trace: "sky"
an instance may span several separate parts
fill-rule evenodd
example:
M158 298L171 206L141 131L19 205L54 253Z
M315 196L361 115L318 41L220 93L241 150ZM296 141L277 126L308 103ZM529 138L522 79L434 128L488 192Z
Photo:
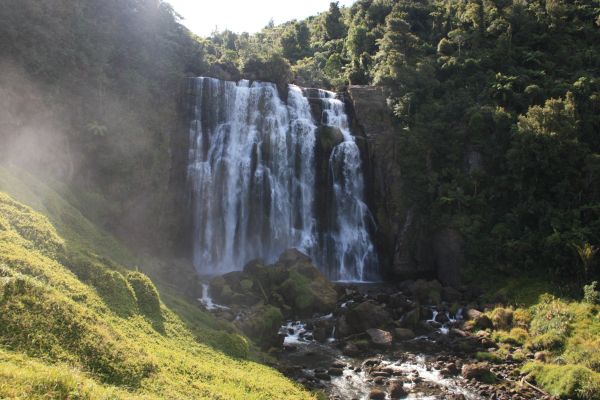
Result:
M167 0L174 8L176 12L183 17L182 23L198 36L209 36L216 28L220 31L227 29L237 33L246 32L253 33L257 32L267 25L272 18L276 24L295 19L301 19L327 10L331 0ZM356 0L339 0L339 6L350 5Z

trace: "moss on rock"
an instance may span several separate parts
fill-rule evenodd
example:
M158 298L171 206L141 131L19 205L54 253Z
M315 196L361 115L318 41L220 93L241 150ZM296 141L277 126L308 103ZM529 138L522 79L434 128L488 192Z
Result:
M243 332L254 340L263 348L267 349L270 347L280 344L278 332L284 320L283 315L279 308L269 305L262 305L253 309L251 315L244 320L240 325Z

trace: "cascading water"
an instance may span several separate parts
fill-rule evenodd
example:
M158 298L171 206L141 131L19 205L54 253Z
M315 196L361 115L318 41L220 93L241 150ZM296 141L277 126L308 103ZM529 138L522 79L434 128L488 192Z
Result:
M241 81L237 83L202 77L194 80L195 104L190 132L188 176L193 216L193 250L194 264L200 273L212 275L241 269L246 262L259 257L273 263L284 249L295 247L310 255L332 280L365 280L365 272L376 268L376 257L367 227L369 212L364 202L360 153L349 130L342 102L334 98L334 93L320 91L323 104L323 124L341 129L344 139L333 150L330 159L333 200L332 210L325 210L332 220L328 232L317 232L315 205L316 187L315 147L317 126L312 116L309 101L298 86L289 85L287 105L279 98L277 87L270 83ZM329 239L324 242L318 240L320 235Z
M353 281L364 281L374 276L366 276L369 272L374 270L377 263L377 256L367 227L372 221L368 207L364 201L364 186L360 151L350 131L348 119L343 102L337 98L335 93L319 89L318 93L323 105L322 125L338 128L343 136L343 141L333 148L329 161L329 171L333 188L333 207L330 211L332 222L330 230L326 233L325 248L322 252L324 258L322 262L327 265L338 265L337 270L332 273L336 280Z

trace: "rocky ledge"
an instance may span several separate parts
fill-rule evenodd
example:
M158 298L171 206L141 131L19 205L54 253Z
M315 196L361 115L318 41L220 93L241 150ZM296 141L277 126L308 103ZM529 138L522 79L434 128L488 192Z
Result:
M291 249L283 252L278 261L270 265L259 259L249 262L241 271L237 271L213 278L209 285L212 299L225 307L219 307L215 311L220 317L232 322L264 349L281 347L283 337L278 333L284 319L310 318L314 316L332 312L336 306L337 294L333 285L312 263L309 257L297 250Z

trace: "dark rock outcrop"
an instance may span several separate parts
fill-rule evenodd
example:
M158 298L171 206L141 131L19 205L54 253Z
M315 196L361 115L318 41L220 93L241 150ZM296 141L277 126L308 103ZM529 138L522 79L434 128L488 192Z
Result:
M452 229L443 229L434 236L433 245L435 257L435 267L438 279L445 285L457 287L460 283L460 274L464 261L464 256L463 249L464 241L461 234L457 231Z
M363 146L367 155L364 160L366 179L369 185L367 192L371 195L367 199L371 206L378 225L376 241L384 274L404 279L422 277L431 278L436 277L446 286L457 286L460 282L460 271L464 261L462 237L457 231L450 229L431 230L432 224L427 219L427 212L420 210L417 204L410 204L403 195L403 180L399 160L398 128L394 123L383 88L368 86L349 86L347 90L351 111L353 132L360 132L359 136L364 137L369 146ZM469 165L469 171L479 168L479 159L473 155Z
M373 301L366 301L356 306L349 309L346 314L345 319L352 333L364 332L372 328L381 328L386 326L391 320L391 315L387 312L383 306Z
M267 349L271 347L280 347L283 343L283 339L278 333L279 329L283 322L283 316L280 310L276 307L269 305L261 305L252 309L249 315L245 316L238 324L242 331L249 337L259 344L262 348Z
M384 274L404 278L433 275L434 271L433 260L431 256L429 234L426 222L414 207L407 205L402 196L403 181L399 164L399 145L396 132L399 128L394 125L391 113L387 104L386 96L382 88L369 86L350 86L348 90L349 100L353 109L353 130L362 132L368 144L368 156L365 161L366 179L369 183L368 192L370 196L368 200L378 224L376 241Z
M295 249L291 249L284 252L276 263L267 266L262 260L253 260L246 265L243 271L235 271L212 279L210 283L211 294L215 300L221 304L232 306L253 306L259 303L265 303L280 308L285 316L298 318L309 317L315 314L325 314L331 312L336 304L337 294L332 284L312 263L311 258Z

